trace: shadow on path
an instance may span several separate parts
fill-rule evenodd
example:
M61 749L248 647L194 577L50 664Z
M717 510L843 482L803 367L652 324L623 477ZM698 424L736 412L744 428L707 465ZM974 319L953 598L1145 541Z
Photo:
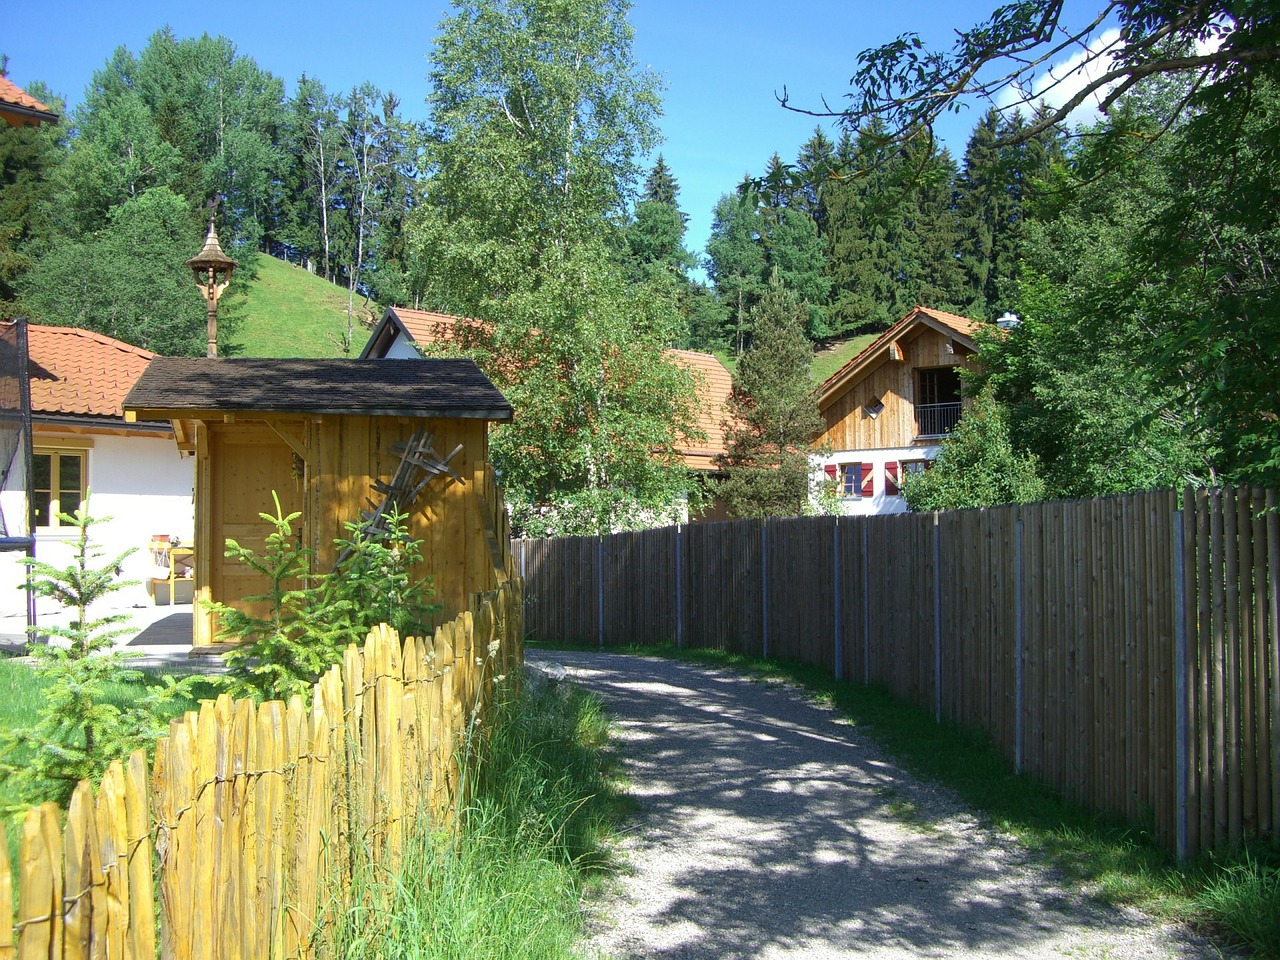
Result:
M914 782L849 725L785 685L687 663L622 655L529 651L528 660L565 664L571 680L599 693L612 715L641 817L627 846L634 874L624 879L623 902L606 905L610 915L594 944L614 956L700 960L758 957L922 956L1115 957L1219 956L1206 945L1127 913L1064 894L1012 844L995 838L941 789ZM925 819L912 823L900 815L912 803Z

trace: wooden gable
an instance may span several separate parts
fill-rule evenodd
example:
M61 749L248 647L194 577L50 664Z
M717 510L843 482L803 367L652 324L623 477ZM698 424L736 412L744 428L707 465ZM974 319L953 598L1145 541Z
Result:
M822 385L818 404L826 426L816 443L837 450L857 450L907 447L922 441L916 417L921 371L964 366L976 351L976 324L959 316L917 308L865 349Z

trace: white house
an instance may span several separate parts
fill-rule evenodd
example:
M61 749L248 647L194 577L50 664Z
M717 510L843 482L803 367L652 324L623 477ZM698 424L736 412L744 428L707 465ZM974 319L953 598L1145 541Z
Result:
M125 423L121 403L154 354L102 335L77 328L32 325L27 329L32 426L31 477L26 478L20 456L0 497L10 534L34 534L36 558L59 565L71 562L74 532L59 521L58 512L71 513L91 490L89 510L94 518L111 518L93 527L93 540L109 559L131 548L137 551L122 563L121 579L138 581L119 595L120 605L151 605L153 578L158 571L151 547L155 537L192 545L194 461L179 452L170 424ZM27 616L22 567L17 554L0 554L0 633L21 634ZM36 617L53 611L53 602L41 600ZM166 583L158 593L162 601L170 600Z

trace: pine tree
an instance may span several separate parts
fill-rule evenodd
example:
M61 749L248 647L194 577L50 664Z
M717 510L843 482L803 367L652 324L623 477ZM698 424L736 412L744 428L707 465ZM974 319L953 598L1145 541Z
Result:
M812 348L804 333L806 311L793 295L775 281L752 312L753 337L751 347L743 354L736 369L726 424L726 453L716 461L726 474L717 491L736 517L794 516L806 512L809 490L809 455L813 438L820 432L822 423L813 394L810 372Z
M677 181L667 165L662 154L659 154L652 169L648 175L645 181L642 199L678 207L678 197L679 189Z
M750 328L750 311L764 289L765 256L761 240L765 226L753 195L726 194L715 205L711 234L707 244L707 271L721 300L728 310L728 332L737 352L742 354Z

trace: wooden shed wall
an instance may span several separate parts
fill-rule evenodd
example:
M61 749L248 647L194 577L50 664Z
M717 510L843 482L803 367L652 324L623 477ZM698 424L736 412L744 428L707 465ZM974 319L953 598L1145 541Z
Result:
M433 575L442 623L468 609L469 595L496 587L499 577L485 537L485 519L492 516L498 493L486 468L488 422L481 420L367 416L277 417L237 417L234 422L202 422L197 435L197 580L201 597L241 606L240 599L266 586L245 577L234 563L221 556L227 536L260 549L268 528L256 515L273 511L272 490L279 492L284 510L302 511L302 541L316 553L316 570L330 570L336 558L335 539L345 534L344 523L358 519L368 499L377 499L370 486L374 479L390 480L401 459L392 446L422 427L434 433L434 449L443 457L461 443L463 449L450 464L463 483L441 478L427 485L410 522L410 534L423 540L422 573ZM217 642L215 622L197 610L196 644Z
M849 384L842 395L822 411L827 426L817 443L829 445L833 450L858 450L909 446L916 438L915 412L916 371L920 369L962 365L970 354L963 346L956 344L954 354L946 351L951 338L925 326L910 338L899 341L904 357L901 361L889 359L887 354L867 372ZM864 414L864 405L877 398L884 403L884 410L874 419Z

